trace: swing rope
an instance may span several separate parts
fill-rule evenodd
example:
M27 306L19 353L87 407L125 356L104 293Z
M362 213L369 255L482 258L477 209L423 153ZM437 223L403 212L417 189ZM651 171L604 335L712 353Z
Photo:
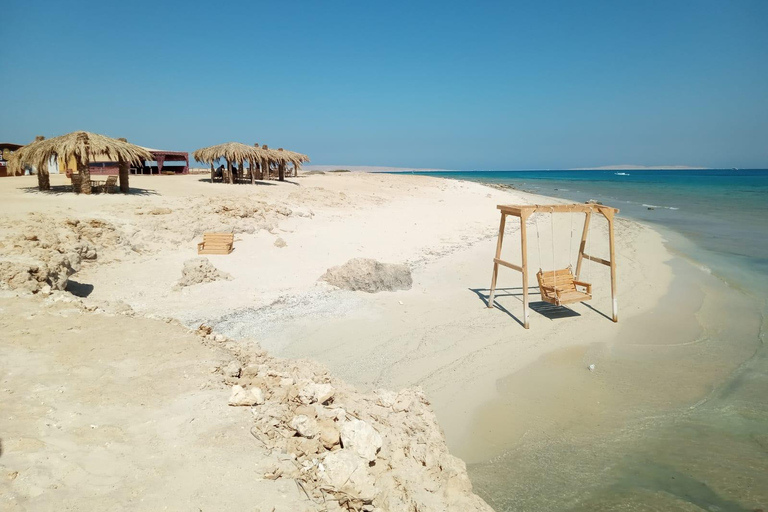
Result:
M539 271L542 271L542 256L540 238L539 221L538 223L539 216L538 212L534 214L535 218L535 223L537 238L537 242L539 261Z
M573 254L572 250L573 242L573 216L574 214L572 206L568 205L570 220L570 230L569 255L568 259L569 263L569 268L573 269Z
M550 213L551 225L552 252L552 257L553 265L552 263L553 283L553 287L555 291L555 295L558 295L557 287L556 272L556 266L555 257L556 253L555 240L554 213L554 208L552 208Z

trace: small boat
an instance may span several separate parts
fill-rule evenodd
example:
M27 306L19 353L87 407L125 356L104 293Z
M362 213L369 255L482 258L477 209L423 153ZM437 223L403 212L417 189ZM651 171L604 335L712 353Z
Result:
M617 172L613 174L616 174L614 175L623 176L629 176L630 174L623 172Z

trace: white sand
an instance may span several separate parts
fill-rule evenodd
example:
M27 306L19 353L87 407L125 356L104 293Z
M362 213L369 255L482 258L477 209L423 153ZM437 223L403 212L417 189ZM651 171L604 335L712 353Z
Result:
M88 302L124 301L140 313L177 318L190 325L206 322L232 336L253 336L274 355L311 358L326 364L336 375L365 389L422 386L431 401L451 446L460 448L479 407L496 396L496 382L553 350L613 339L620 327L605 317L611 313L608 268L596 265L582 274L595 285L592 306L577 304L572 309L578 316L551 320L532 311L530 331L519 326L521 311L519 274L501 268L497 303L502 309L487 309L482 299L489 285L498 223L497 204L550 203L551 199L469 183L418 176L345 173L306 176L283 183L253 186L209 185L203 176L165 177L131 177L131 184L144 194L84 196L41 194L23 188L34 189L34 176L0 180L0 193L7 231L22 225L30 211L65 217L100 218L126 232L124 243L144 251L104 250L96 264L87 264L71 279L91 290ZM621 219L617 224L619 316L622 321L652 309L666 291L673 274L665 263L670 257L656 231ZM410 263L415 284L411 290L373 294L338 291L316 281L326 270L357 256L393 263ZM185 261L196 256L196 232L210 228L208 224L270 227L237 235L233 254L208 257L215 267L234 276L232 281L222 281L172 290ZM571 220L574 227L573 252L577 248L581 218L556 216L556 267L567 266ZM534 229L529 254L532 270L553 268L550 219L540 218L542 260L540 264ZM255 217L236 218L227 213L210 214L211 204L226 203L236 209L262 201L268 205ZM593 222L591 254L607 256L605 222ZM505 237L505 259L519 262L517 229L512 222ZM147 216L150 209L169 208L171 213ZM64 185L65 177L51 176L54 187ZM288 244L284 248L274 246L278 236Z

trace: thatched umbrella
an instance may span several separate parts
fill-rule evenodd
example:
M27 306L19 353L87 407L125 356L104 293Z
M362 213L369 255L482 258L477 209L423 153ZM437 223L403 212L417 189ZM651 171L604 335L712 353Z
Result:
M269 172L273 163L277 167L279 176L278 177L280 181L284 181L286 164L291 163L295 164L296 162L294 158L290 153L280 148L276 150L270 149L267 145L263 145L261 149L268 153L268 161L265 167L265 179L269 179Z
M193 156L198 162L211 164L211 183L214 179L214 164L223 158L227 163L229 178L229 183L234 183L234 176L232 170L233 164L239 164L241 169L246 161L251 165L262 158L262 154L253 147L237 142L231 142L200 149L193 152Z
M33 143L26 147L20 156L20 165L29 164L34 165L38 171L46 166L51 157L57 156L65 161L75 158L80 176L80 193L91 194L90 172L89 165L92 155L99 155L114 161L118 161L121 168L132 163L141 164L146 160L152 160L152 155L146 149L120 140L97 134L82 131L78 131L57 137ZM123 175L121 171L121 191L127 191L127 178L123 184Z
M309 162L310 158L307 155L292 151L288 150L283 150L291 156L293 167L293 176L298 176L298 170L303 162Z

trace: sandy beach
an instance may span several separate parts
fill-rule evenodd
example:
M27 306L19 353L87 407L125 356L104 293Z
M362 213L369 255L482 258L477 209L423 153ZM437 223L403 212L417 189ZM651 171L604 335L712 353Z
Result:
M68 293L44 290L28 297L14 290L2 292L3 329L8 339L0 348L2 467L0 499L13 510L54 510L59 503L109 509L108 503L131 501L134 510L156 510L161 502L170 510L238 508L264 510L320 510L289 478L264 478L280 460L277 454L253 441L249 410L226 406L232 383L241 382L222 369L234 361L264 364L270 358L308 367L351 396L381 390L421 389L452 454L471 464L485 461L512 447L540 443L554 434L593 429L605 431L652 409L695 401L716 381L745 359L750 346L697 345L694 363L687 347L665 347L666 340L693 337L703 329L716 328L708 311L726 307L734 313L748 307L715 280L668 251L660 232L620 217L617 226L619 324L612 323L608 269L593 264L582 275L594 285L594 299L555 317L534 306L529 331L521 326L520 274L501 269L496 307L486 308L499 219L496 204L548 204L559 200L465 182L408 175L325 173L254 185L210 185L203 176L130 177L136 194L77 196L66 191L64 176L51 176L55 193L37 193L33 176L0 180L3 258L20 258L24 246L38 240L14 241L32 232L68 229L87 243L81 268L69 278ZM360 257L410 266L413 279L412 289L372 294L342 290L317 280L330 268ZM207 260L232 279L176 288L185 261L197 257L196 244L204 232L235 231L235 249L230 255L210 255ZM552 237L567 245L580 220L563 215L551 226L548 219L530 219L530 264L533 269L567 266L564 246L553 262ZM606 225L598 222L593 226L590 254L607 257ZM505 259L518 262L518 228L514 223L506 228ZM627 374L648 371L648 388L621 388ZM485 506L462 482L462 498L480 510ZM634 393L642 407L622 408L625 393ZM172 498L159 498L176 481ZM214 330L209 334L195 331L202 324Z

